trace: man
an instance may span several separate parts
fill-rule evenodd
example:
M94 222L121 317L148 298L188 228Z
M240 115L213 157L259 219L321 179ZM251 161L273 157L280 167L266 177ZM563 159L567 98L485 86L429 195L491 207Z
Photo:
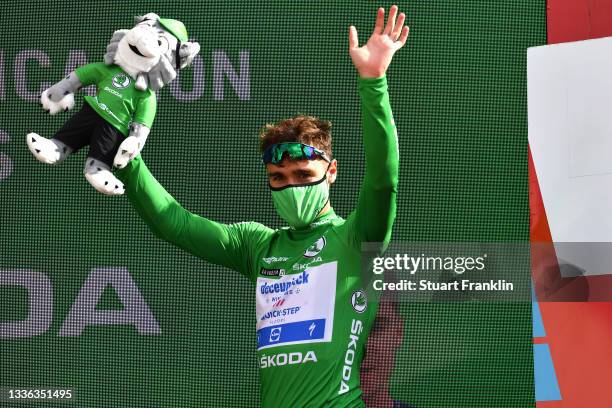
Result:
M391 408L415 408L415 407L393 399L390 394L389 389L391 376L395 367L396 353L402 343L404 335L404 317L399 313L397 300L390 295L384 294L379 301L378 312L371 329L366 345L366 352L361 365L361 386L363 393L363 399L368 407L376 408L380 407Z
M389 103L385 73L395 52L404 45L408 36L403 13L396 19L399 8L392 6L385 26L383 8L378 10L374 31L366 45L359 47L356 28L351 26L349 32L349 52L359 75L358 84L362 105L366 170L356 209L345 220L336 215L329 201L329 187L337 178L337 163L332 155L329 123L307 116L300 116L263 127L259 138L275 208L290 227L274 230L254 222L221 224L189 212L173 199L150 173L141 157L137 156L126 168L117 171L117 176L125 183L127 196L139 214L157 236L205 260L234 269L248 277L256 285L258 357L261 371L261 398L263 407L364 407L359 382L359 370L368 333L376 312L376 304L366 300L366 283L360 273L361 242L388 242L395 217L398 168L397 135Z

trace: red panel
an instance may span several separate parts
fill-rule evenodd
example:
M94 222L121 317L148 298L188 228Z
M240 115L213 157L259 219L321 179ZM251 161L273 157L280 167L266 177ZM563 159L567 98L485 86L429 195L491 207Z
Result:
M610 391L612 375L612 314L612 303L557 302L553 303L541 302L540 308L562 397L562 401L538 403L536 407L565 408L607 408L612 407L612 395Z
M547 39L549 44L590 39L603 37L612 36L612 0L548 0L547 7Z

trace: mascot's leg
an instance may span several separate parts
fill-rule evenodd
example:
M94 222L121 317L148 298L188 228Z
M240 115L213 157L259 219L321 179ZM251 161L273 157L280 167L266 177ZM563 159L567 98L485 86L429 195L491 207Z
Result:
M64 143L56 139L47 139L35 133L31 132L26 135L26 141L29 149L36 159L47 164L56 164L61 162L72 153L73 149Z
M90 184L100 192L107 195L119 195L124 193L124 184L114 176L111 171L114 158L121 143L126 138L114 126L102 119L93 130L90 140L88 157L84 171L86 177Z
M89 183L97 190L102 193L108 195L119 195L124 193L124 184L114 176L109 165L97 159L88 156L84 169L84 174Z
M36 158L40 161L47 164L56 164L62 161L72 153L75 153L85 146L89 144L91 134L94 130L95 126L103 120L90 106L88 103L83 103L81 110L77 112L66 121L50 140L32 132L28 133L26 137L26 141L29 149Z

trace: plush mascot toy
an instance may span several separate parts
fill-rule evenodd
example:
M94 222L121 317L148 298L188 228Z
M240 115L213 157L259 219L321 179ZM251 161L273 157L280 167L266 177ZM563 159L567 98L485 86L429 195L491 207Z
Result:
M178 70L188 66L201 48L197 42L189 42L185 26L180 21L161 18L153 12L136 18L136 24L132 29L116 31L107 47L104 63L93 63L79 67L65 78L42 93L41 105L51 115L71 109L74 105L74 92L84 86L94 84L97 89L96 96L85 96L82 109L71 117L50 140L32 132L27 134L26 139L29 149L38 160L47 164L57 164L73 153L89 144L89 150L84 169L84 174L89 183L97 190L108 195L124 194L124 186L111 172L112 167L122 168L141 151L150 131L156 112L156 91L176 77Z

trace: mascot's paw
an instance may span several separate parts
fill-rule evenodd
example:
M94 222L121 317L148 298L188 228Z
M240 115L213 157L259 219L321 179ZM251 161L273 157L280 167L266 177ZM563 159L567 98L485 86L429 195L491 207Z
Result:
M88 157L86 165L84 170L84 174L89 183L98 191L106 195L121 195L125 191L123 183L114 176L107 165L95 159Z
M129 136L123 141L119 147L114 160L114 166L120 169L125 167L128 163L131 160L138 154L142 146L140 141L137 137L133 136Z
M61 147L56 144L51 140L45 138L35 133L31 132L26 135L26 141L29 149L36 159L45 164L55 164L62 160L66 155L66 151L62 152Z
M74 93L69 93L65 94L62 98L57 101L54 101L51 99L53 95L49 94L49 89L46 89L41 95L40 101L43 108L49 114L53 115L59 112L66 111L73 108L75 103L74 100ZM56 97L52 99L57 99L57 95Z

